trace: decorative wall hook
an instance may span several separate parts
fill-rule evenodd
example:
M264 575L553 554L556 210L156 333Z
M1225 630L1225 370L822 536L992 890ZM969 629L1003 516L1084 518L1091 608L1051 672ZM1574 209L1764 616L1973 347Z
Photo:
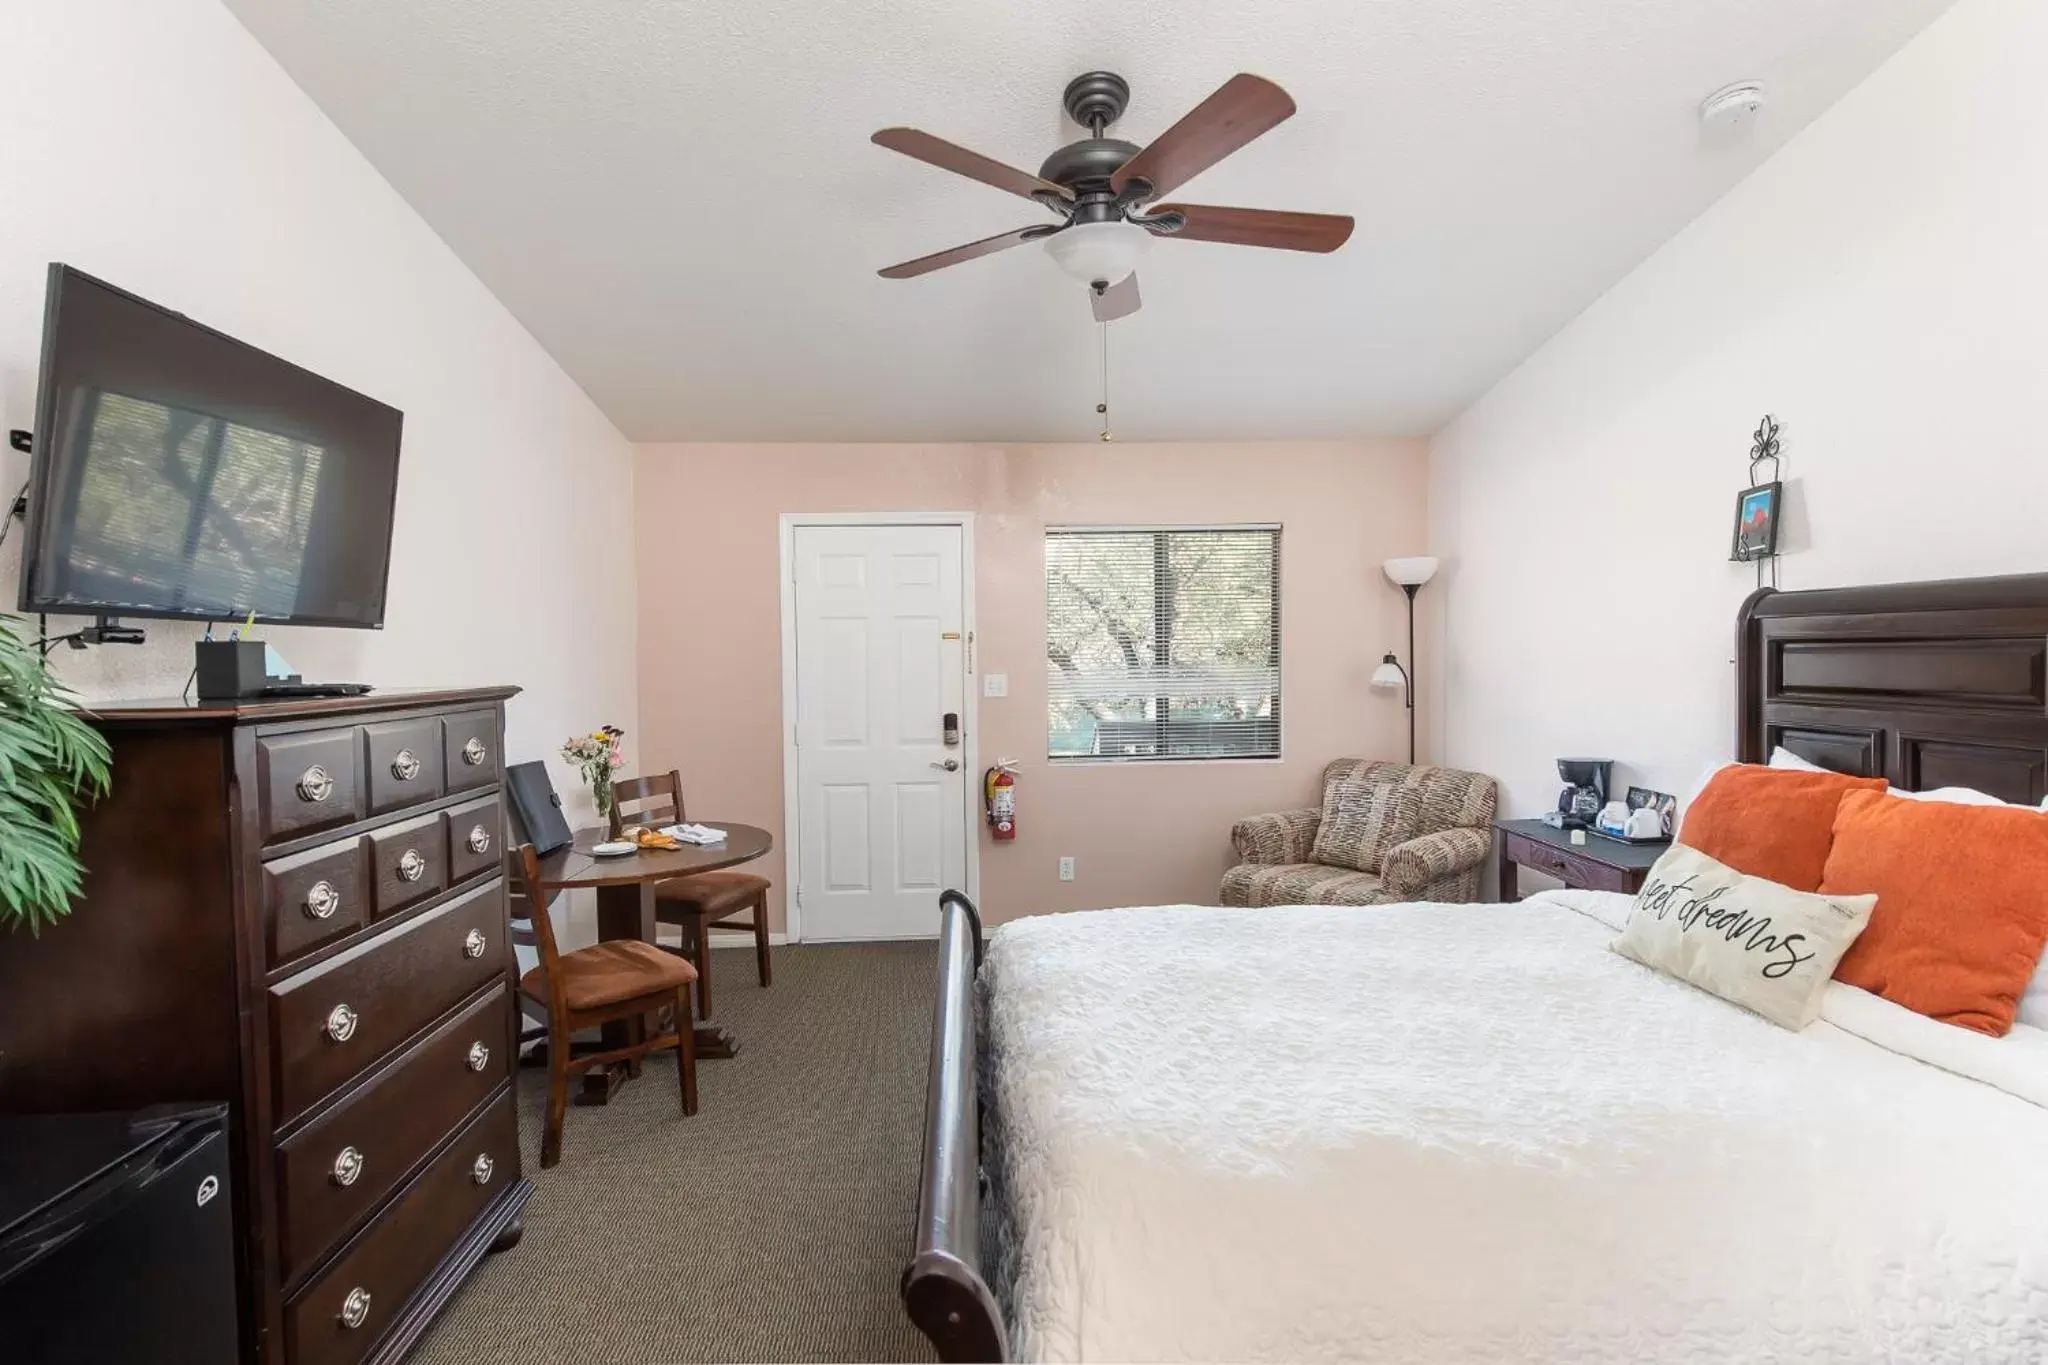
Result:
M1770 565L1771 579L1775 586L1777 546L1782 507L1780 425L1773 416L1765 413L1753 435L1748 468L1750 486L1739 493L1730 557L1735 562L1756 562L1759 582L1762 587L1766 562ZM1761 477L1760 470L1768 463L1769 479Z
M1758 477L1758 466L1768 460L1772 467L1771 477L1773 481L1780 479L1780 457L1779 424L1771 414L1765 414L1753 435L1753 442L1750 454L1749 478L1752 485L1761 482Z

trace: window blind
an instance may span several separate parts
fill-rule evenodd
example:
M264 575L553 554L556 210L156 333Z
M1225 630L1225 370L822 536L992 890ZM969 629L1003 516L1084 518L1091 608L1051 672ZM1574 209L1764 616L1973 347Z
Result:
M1046 535L1048 754L1050 759L1142 760L1278 757L1280 753L1279 527L1052 529Z

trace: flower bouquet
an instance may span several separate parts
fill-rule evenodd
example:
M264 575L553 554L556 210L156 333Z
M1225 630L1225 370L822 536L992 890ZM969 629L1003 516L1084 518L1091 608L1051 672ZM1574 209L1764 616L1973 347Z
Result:
M560 750L562 758L578 768L585 783L590 788L599 817L608 825L612 825L614 812L613 775L623 764L621 745L624 731L618 727L607 725L593 732L566 740Z

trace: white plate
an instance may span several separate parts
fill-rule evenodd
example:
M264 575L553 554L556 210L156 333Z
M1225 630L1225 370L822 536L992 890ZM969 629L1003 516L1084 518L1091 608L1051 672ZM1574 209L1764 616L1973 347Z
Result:
M636 853L639 845L630 841L613 841L594 844L591 850L592 856L600 858L618 857Z

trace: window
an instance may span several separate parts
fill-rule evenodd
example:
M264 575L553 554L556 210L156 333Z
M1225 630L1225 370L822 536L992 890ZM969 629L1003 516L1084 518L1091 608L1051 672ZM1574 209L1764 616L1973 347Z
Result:
M1121 759L1278 758L1280 751L1279 527L1056 529L1046 535L1048 754L1051 759Z

